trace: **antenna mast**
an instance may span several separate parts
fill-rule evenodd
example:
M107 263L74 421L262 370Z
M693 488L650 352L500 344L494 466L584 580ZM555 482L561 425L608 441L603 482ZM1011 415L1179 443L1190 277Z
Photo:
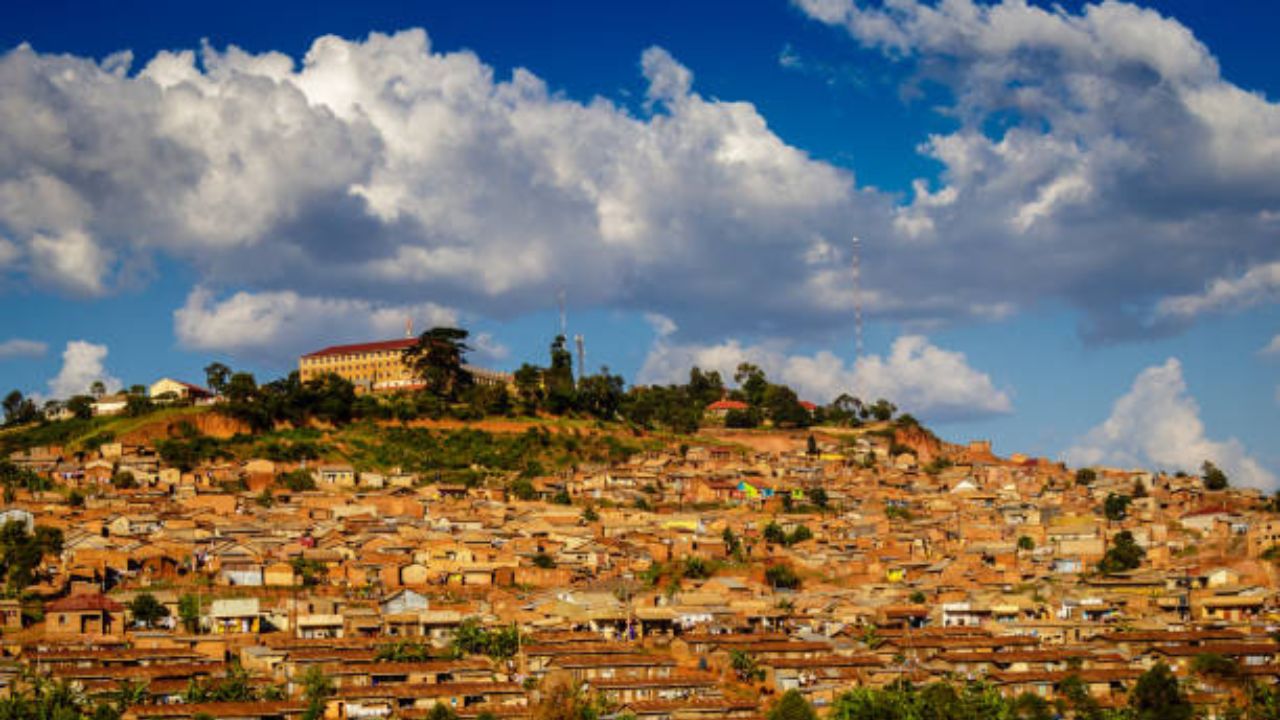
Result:
M566 290L562 287L557 290L557 299L559 310L559 335L563 337L566 336L567 331L566 308Z
M576 345L578 366L578 379L580 382L585 373L585 344L583 334L575 334L574 341Z

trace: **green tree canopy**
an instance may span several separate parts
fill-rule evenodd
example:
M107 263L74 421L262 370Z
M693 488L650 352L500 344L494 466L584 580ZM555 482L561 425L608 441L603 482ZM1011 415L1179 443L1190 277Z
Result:
M1134 715L1134 720L1189 720L1193 716L1194 708L1181 689L1176 678L1168 666L1161 661L1141 675L1130 693L1129 703Z
M404 361L424 383L428 392L449 399L455 399L461 391L473 383L473 377L464 365L464 355L472 349L465 342L470 333L465 329L446 327L435 327L423 333L414 345L404 350Z

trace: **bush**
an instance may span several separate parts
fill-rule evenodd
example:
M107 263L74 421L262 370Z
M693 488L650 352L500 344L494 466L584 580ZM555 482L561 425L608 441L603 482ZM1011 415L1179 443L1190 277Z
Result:
M314 478L310 472L302 469L298 469L284 473L277 477L276 483L283 486L293 492L300 492L316 489L316 484Z
M785 564L780 564L769 567L765 575L767 582L775 588L788 589L798 589L801 583L800 578L790 566Z

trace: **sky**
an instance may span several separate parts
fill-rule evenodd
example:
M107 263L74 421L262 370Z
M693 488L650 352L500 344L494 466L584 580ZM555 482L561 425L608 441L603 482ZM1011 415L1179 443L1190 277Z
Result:
M1280 69L1272 46L1280 11L1263 2L1224 8L1192 0L1158 3L761 0L754 2L493 2L239 3L45 2L13 8L0 34L0 385L47 399L83 391L95 380L128 385L170 376L197 382L214 359L270 379L296 368L297 355L326 345L402 336L405 325L457 324L472 330L475 363L502 369L545 360L564 292L568 332L585 336L588 369L605 365L636 383L682 381L693 364L729 375L746 360L819 403L843 393L890 399L955 441L989 437L997 449L1084 464L1192 471L1212 459L1239 484L1274 490L1280 482L1280 105ZM857 354L854 315L864 314L863 351Z

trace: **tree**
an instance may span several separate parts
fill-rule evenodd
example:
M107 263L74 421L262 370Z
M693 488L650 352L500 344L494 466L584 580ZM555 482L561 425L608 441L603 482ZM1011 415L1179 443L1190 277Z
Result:
M827 421L836 425L849 425L856 426L860 424L860 417L865 409L861 400L846 393L841 393L826 409Z
M379 647L375 654L375 660L389 662L420 662L432 659L432 654L430 648L422 642L399 640Z
M1201 473L1205 489L1212 491L1216 491L1225 490L1229 485L1229 480L1227 475L1211 461L1205 459L1201 469Z
M812 458L818 456L820 452L815 436L811 433L807 437L806 455Z
M1230 684L1240 680L1240 669L1236 662L1222 655L1215 653L1202 653L1195 656L1191 664L1191 672L1206 679Z
M726 527L722 533L722 539L725 545L726 554L739 560L742 560L742 546L741 541L735 533L730 528Z
M795 527L788 535L785 542L788 546L809 540L813 537L812 531L805 525L802 524Z
M95 380L90 384L89 392L94 398L99 398L106 394L107 391L105 383L101 380Z
M404 350L404 361L424 383L427 391L444 398L452 400L464 389L473 383L473 377L464 365L464 355L472 349L465 342L470 333L465 329L446 327L436 327L423 333L414 345Z
M532 556L531 561L534 566L543 569L550 569L556 567L556 563L553 557L546 553L541 551Z
M790 388L784 385L768 385L763 395L763 406L768 417L776 427L807 427L812 420L808 410L803 406L795 392Z
M158 601L151 593L140 593L128 605L129 612L136 623L149 628L156 622L170 615L169 609Z
M744 410L740 409L734 409L730 410L725 414L724 423L727 428L738 429L749 429L759 427L762 421L761 413L759 409L753 406Z
M1127 508L1131 501L1130 496L1109 493L1104 502L1104 513L1106 518L1111 521L1119 521L1124 519L1127 515Z
M703 409L708 405L721 399L725 393L724 383L718 371L703 372L699 367L695 366L690 370L690 378L687 386L690 397Z
M335 687L333 681L323 669L317 665L310 665L302 677L301 684L303 689L302 697L307 706L303 716L304 720L319 720L324 717L326 700L335 693Z
M1145 556L1145 551L1136 542L1131 532L1126 530L1117 534L1097 568L1104 573L1115 573L1134 569L1140 566Z
M1020 536L1017 542L1017 546L1019 550L1030 552L1035 549L1035 542L1031 537L1024 535L1025 536Z
M763 405L765 394L769 386L764 371L754 364L744 362L739 364L734 376L734 380L738 385L744 396L747 403L753 406Z
M793 688L785 692L774 705L766 716L767 720L817 720L817 715L813 708L799 691Z
M213 362L205 367L204 370L207 384L213 392L220 395L224 393L229 379L232 373L231 369L226 365L220 362Z
M770 521L763 530L763 536L766 542L772 544L785 544L787 539L786 533L776 521Z
M542 369L529 363L524 363L514 374L517 398L520 404L521 412L526 415L535 415L541 406L543 397Z
M290 563L295 574L300 577L303 587L311 587L318 585L323 576L327 574L328 570L324 563L318 560L299 555L292 558Z
M711 564L702 558L697 556L690 556L685 559L682 571L682 576L686 578L697 580L706 579L712 576L714 569Z
M188 633L197 634L200 628L202 614L202 610L199 597L192 594L184 594L179 599L179 620Z
M600 696L589 696L578 684L566 679L552 682L542 690L540 701L532 709L532 720L598 720L609 711L608 704Z
M300 468L283 473L276 478L275 482L293 492L299 492L313 490L317 488L313 474L306 470Z
M93 414L93 398L87 395L75 395L68 399L66 403L66 408L76 419L87 420L91 418Z
M599 419L610 420L616 416L622 405L625 394L624 389L625 382L621 375L610 375L608 367L602 367L599 374L584 377L578 382L577 397L578 406L584 411Z
M754 655L741 650L733 649L730 653L730 665L739 679L745 682L759 681L765 679L765 672L760 666Z
M800 585L800 579L793 569L788 564L779 564L768 567L765 575L766 580L773 588L790 589L797 589Z
M63 536L61 530L44 526L35 526L34 532L28 533L25 523L14 519L0 526L0 576L4 579L6 592L11 596L18 594L36 580L35 571L46 555L57 556L63 551Z
M3 399L3 409L6 425L14 425L27 423L36 420L38 416L38 411L34 402L30 398L25 398L19 390L13 390Z
M810 503L821 510L825 510L829 504L829 496L823 487L814 487L807 489L806 494Z
M1097 480L1097 472L1092 468L1081 468L1076 471L1075 476L1076 483L1079 485L1088 486Z
M258 396L258 385L253 374L246 372L237 372L232 374L225 387L225 395L232 404L244 404L253 402Z
M1162 662L1158 662L1138 679L1129 696L1129 704L1134 714L1134 720L1189 720L1193 716L1194 708L1179 686L1176 678L1168 666Z
M484 654L495 660L503 660L513 657L517 652L521 637L515 627L505 627L494 630L489 630L481 626L476 618L472 617L463 620L455 631L452 643L452 654L459 658L474 654Z
M426 715L427 720L458 720L458 714L449 706L438 701Z
M547 411L557 415L561 415L571 410L576 405L576 395L571 354L566 347L566 338L562 335L557 335L553 340L550 347L550 365L543 377Z
M878 421L884 422L890 420L897 409L896 405L884 399L877 399L868 409L869 413Z

